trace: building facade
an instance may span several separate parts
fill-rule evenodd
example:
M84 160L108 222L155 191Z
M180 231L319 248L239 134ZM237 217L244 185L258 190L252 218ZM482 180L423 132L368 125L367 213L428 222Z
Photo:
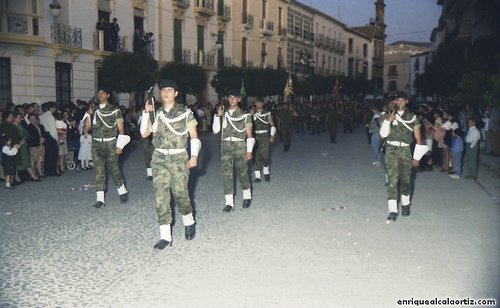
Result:
M344 24L321 12L295 0L96 0L82 1L60 0L0 0L0 108L10 101L18 104L35 101L53 101L65 103L79 99L90 100L101 83L100 72L104 59L115 52L125 51L150 53L161 65L172 61L200 65L206 73L208 81L222 67L233 65L244 67L262 67L286 70L304 78L312 74L364 76L371 80L373 61L373 40L362 33L348 29ZM218 96L208 83L197 99L203 101L216 100ZM101 23L111 23L115 17L119 26L118 35L111 35L101 27ZM119 94L120 103L128 102L128 94ZM352 39L352 53L346 48Z
M429 47L429 43L410 42L398 41L386 46L384 53L384 86L383 88L385 93L394 93L398 91L404 91L410 95L412 80L413 80L411 62L410 57L413 55L420 54L423 52L428 51Z

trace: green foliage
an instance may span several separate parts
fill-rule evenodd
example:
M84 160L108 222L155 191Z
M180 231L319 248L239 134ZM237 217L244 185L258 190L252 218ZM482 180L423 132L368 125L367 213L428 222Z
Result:
M105 85L114 91L122 93L129 93L147 90L155 81L155 72L158 67L157 61L147 54L141 54L126 52L124 53L115 53L107 57L103 62L102 73L103 84Z
M168 63L161 68L159 74L159 79L170 79L175 80L179 87L179 91L185 96L185 94L190 94L195 95L203 91L206 85L207 79L204 70L200 66L196 65L189 64L183 63L172 62Z

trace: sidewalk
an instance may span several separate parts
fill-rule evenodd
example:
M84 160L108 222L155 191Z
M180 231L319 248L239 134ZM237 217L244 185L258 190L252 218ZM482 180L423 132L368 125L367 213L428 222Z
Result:
M483 154L481 153L479 157L479 162L493 171L499 176L500 176L500 155L494 155L496 156Z

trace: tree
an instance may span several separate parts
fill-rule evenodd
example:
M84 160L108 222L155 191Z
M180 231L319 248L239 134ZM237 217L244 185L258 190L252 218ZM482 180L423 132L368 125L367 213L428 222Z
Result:
M158 67L157 61L147 54L142 54L126 52L124 53L115 53L111 55L104 60L101 73L102 73L102 85L108 87L112 90L121 93L129 93L129 108L133 105L135 94L137 92L146 90L154 84L156 80L156 75L155 73Z
M159 73L160 79L170 79L175 80L179 87L179 91L182 97L182 101L185 102L186 98L186 94L196 95L204 90L207 82L207 78L203 69L198 65L174 62L170 62L172 63L168 63L161 68Z

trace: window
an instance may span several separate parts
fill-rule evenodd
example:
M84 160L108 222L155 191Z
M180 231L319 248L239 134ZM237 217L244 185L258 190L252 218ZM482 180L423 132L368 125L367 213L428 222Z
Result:
M0 107L4 108L7 103L12 102L11 77L11 65L10 58L6 58L0 57Z
M40 25L44 23L39 22L41 17L40 8L40 0L23 1L15 0L0 0L0 32L9 33L19 35L40 36Z
M348 77L354 77L354 60L352 57L348 59Z
M368 48L367 44L363 44L363 57L366 58L368 57Z
M353 53L353 39L351 38L349 38L348 43L348 51L349 53Z
M418 72L420 69L420 61L419 57L416 57L414 63L414 71Z
M241 59L241 67L246 68L247 66L247 38L243 37L245 38L242 38L242 42Z
M397 67L396 65L390 65L389 68L388 75L389 77L398 76Z
M56 102L60 104L65 104L71 102L72 76L72 64L68 63L57 62L55 63L56 75Z
M183 60L182 39L182 20L178 19L174 19L174 27L173 52L173 58L174 62L182 62Z

